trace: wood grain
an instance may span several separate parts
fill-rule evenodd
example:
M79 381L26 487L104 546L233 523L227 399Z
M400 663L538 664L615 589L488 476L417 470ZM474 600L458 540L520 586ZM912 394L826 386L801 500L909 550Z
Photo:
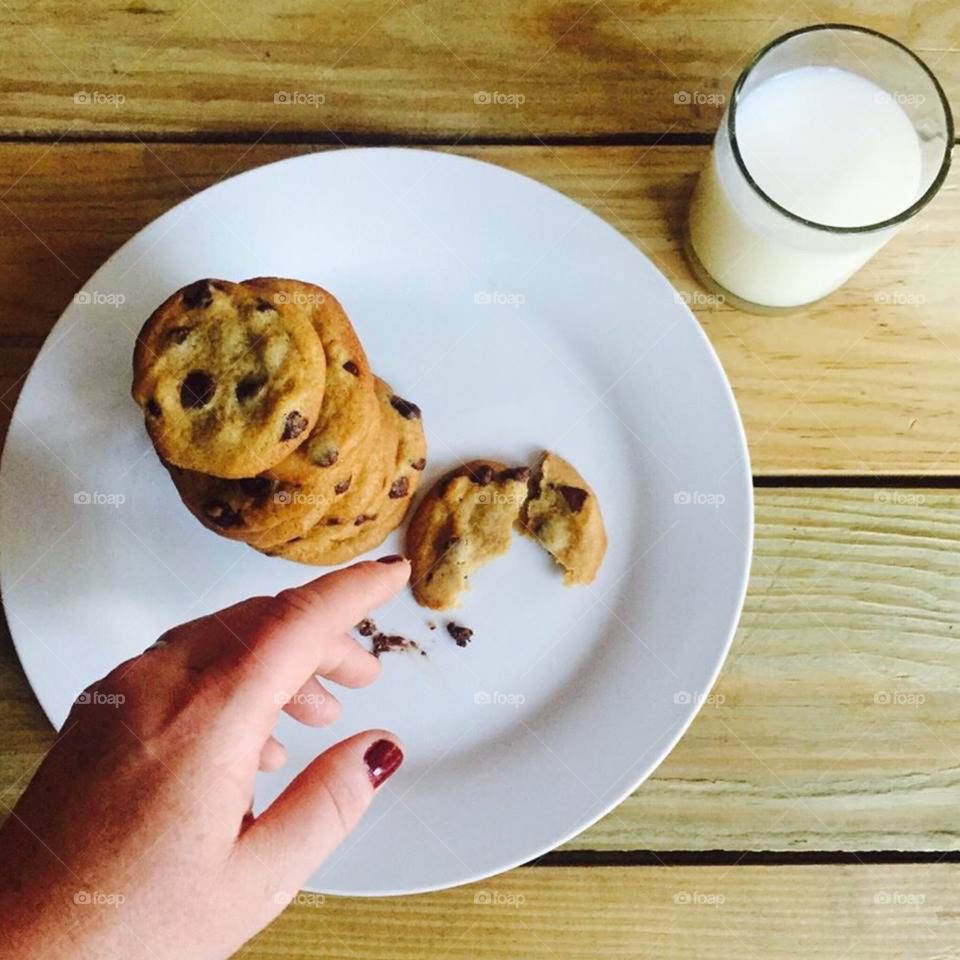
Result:
M656 868L526 868L467 887L413 898L366 900L321 899L307 894L237 955L245 960L316 958L327 960L406 960L417 957L511 960L515 958L710 958L714 960L767 960L771 958L927 958L955 957L960 928L960 868L951 864L915 866Z
M5 35L0 105L0 133L40 135L217 133L391 135L407 140L422 137L532 137L712 132L722 110L715 97L728 93L739 71L755 51L783 32L819 22L852 22L886 32L915 49L941 77L949 95L960 94L960 25L948 0L854 0L811 0L774 9L764 0L743 0L733 5L694 0L668 4L654 0L489 0L483 3L454 3L449 0L352 0L348 3L279 0L266 8L256 0L123 0L8 0L0 9Z
M756 547L752 581L740 629L716 689L683 739L655 775L622 805L567 846L583 850L768 850L779 851L960 850L960 700L956 695L960 648L956 635L960 609L960 534L955 521L960 493L928 490L786 490L758 490ZM0 660L0 799L12 803L50 742L50 734L8 647Z
M694 147L545 147L471 147L457 151L512 168L552 185L592 208L635 242L672 281L697 314L717 350L734 387L747 430L754 470L757 475L812 474L960 474L960 410L956 389L960 360L960 330L954 303L955 278L960 272L960 173L954 173L938 200L840 291L820 304L786 317L753 317L716 302L691 278L679 248L686 197L708 151ZM112 144L0 144L0 181L9 185L0 197L0 407L7 418L32 355L81 283L128 237L173 204L213 182L256 165L311 150L306 146Z

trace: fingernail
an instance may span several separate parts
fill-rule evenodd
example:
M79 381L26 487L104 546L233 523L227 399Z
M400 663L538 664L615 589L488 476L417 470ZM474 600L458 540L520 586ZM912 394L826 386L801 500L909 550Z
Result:
M403 760L402 750L394 743L386 739L381 739L374 742L367 750L364 755L364 760L367 766L369 778L374 788L378 787L397 770Z
M377 563L390 564L401 562L405 559L402 555L389 555L379 558L378 557Z

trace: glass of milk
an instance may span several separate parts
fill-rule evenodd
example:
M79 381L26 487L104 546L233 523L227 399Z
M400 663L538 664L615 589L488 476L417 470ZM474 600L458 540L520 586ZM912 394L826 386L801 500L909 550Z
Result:
M847 25L823 25L787 33L762 50L738 79L691 202L686 240L687 257L700 280L738 307L755 312L777 312L817 301L839 287L936 194L947 174L954 135L951 111L939 83L925 64L903 45L874 31Z

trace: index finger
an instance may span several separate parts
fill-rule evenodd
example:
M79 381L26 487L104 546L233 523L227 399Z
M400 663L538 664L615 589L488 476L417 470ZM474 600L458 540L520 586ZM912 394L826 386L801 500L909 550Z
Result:
M377 678L380 670L380 662L349 637L348 631L374 608L380 606L399 592L409 579L410 565L404 558L390 558L385 562L362 562L258 601L245 622L238 625L242 631L242 644L212 669L220 669L235 694L248 694L258 702L268 701L275 706L292 697L308 678L316 674L349 686L362 686Z

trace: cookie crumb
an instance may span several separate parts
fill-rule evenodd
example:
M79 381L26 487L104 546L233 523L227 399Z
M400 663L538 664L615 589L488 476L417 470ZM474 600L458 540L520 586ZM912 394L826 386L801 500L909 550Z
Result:
M431 620L427 620L426 624L429 630L434 631L437 627L437 623Z
M372 619L366 618L358 623L355 628L360 635L364 637L368 637L372 636L378 632L376 624Z
M415 651L420 650L419 645L414 641L409 640L399 635L388 635L378 632L373 635L373 647L372 652L375 657L379 658L383 653L395 651L413 650ZM426 651L420 651L422 655Z
M447 631L459 647L466 647L471 641L473 634L473 630L458 624L450 620L446 626Z

